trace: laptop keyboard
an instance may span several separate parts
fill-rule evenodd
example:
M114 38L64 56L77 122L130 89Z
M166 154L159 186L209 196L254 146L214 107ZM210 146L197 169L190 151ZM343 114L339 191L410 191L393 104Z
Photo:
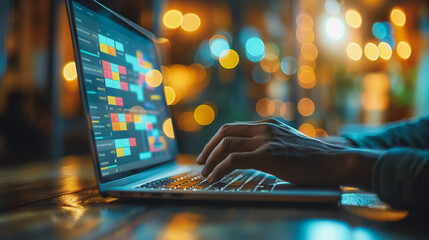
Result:
M261 172L245 170L237 170L222 178L220 181L213 183L208 182L200 173L200 171L189 172L148 182L138 186L136 188L144 189L163 190L181 190L204 191L242 191L253 192L257 191L268 192L272 191L276 183L282 181L273 176Z

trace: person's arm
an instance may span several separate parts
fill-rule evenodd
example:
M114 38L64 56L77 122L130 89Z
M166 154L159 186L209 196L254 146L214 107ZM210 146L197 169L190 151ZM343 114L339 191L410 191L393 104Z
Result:
M393 125L378 133L367 134L365 133L354 135L345 135L344 138L348 141L357 146L362 148L381 149L386 149L398 147L404 147L420 149L429 149L429 116L427 116L416 120L407 121Z
M373 190L380 198L388 203L395 208L413 210L429 210L429 151L419 150L407 148L395 148L387 151L378 158L374 167L373 173L372 184Z
M196 162L205 165L201 174L207 177L208 181L214 182L236 169L255 169L272 174L283 180L300 185L323 186L337 186L344 184L367 188L371 188L372 171L375 162L383 151L359 149L331 144L304 135L295 129L277 121L271 119L263 122L228 124L224 125L205 147Z

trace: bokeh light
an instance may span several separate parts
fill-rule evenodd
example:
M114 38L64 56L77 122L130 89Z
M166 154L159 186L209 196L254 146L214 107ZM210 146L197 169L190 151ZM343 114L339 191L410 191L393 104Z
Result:
M318 55L318 51L317 47L313 44L305 44L301 46L301 51L300 51L303 58L306 58L304 59L308 60L312 61L316 59Z
M306 65L304 65L300 67L298 71L298 82L300 86L306 89L310 89L314 87L316 82L315 74L313 68L310 67Z
M326 26L326 30L329 37L335 40L338 40L342 38L344 34L344 25L341 20L340 20L336 18L331 18L327 21Z
M172 122L172 120L173 119L169 118L165 120L163 124L163 130L165 135L170 138L173 139L175 138Z
M261 66L259 65L257 65L253 67L252 72L252 78L256 83L263 84L269 81L271 76L272 75L268 72L263 70Z
M75 62L71 61L73 62L69 62L66 64L65 65L63 69L63 75L66 81L72 81L76 79L77 77L77 73L76 66Z
M253 37L259 37L259 33L258 32L254 27L250 26L246 26L240 31L239 36L240 43L244 46L245 46L247 40Z
M383 111L387 109L389 105L389 100L390 80L387 74L383 73L371 73L366 75L363 79L363 87L364 91L361 95L361 102L364 109L368 111Z
M375 37L379 39L383 39L387 36L388 32L386 25L380 22L377 22L373 24L372 28L372 32Z
M313 28L314 23L312 17L309 15L305 13L302 13L297 16L296 21L297 26L301 28L306 28L310 29Z
M250 37L246 42L245 47L246 51L246 55L249 59L251 61L256 62L260 61L264 57L265 51L265 46L263 42L260 38L256 37Z
M315 38L314 32L310 29L306 28L297 28L296 33L296 37L299 43L304 44L309 43L313 43Z
M210 50L213 56L218 59L220 55L223 51L228 49L230 48L228 43L225 37L221 35L215 35L210 42Z
M316 129L315 133L316 137L320 138L323 137L327 137L328 135L326 131L323 129L320 128Z
M351 59L357 61L361 59L362 55L362 49L360 45L354 42L352 42L348 44L347 49L347 56Z
M275 105L270 99L266 98L262 98L256 102L256 110L258 114L262 117L267 117L272 116L275 110Z
M194 116L194 112L192 111L185 111L179 115L178 121L178 125L181 130L187 132L195 132L197 131L202 127L195 121Z
M288 56L286 57L284 57L281 61L281 68L284 73L288 75L292 75L296 73L298 68L298 62L295 58Z
M314 137L312 138L316 137L316 130L314 126L312 124L308 123L303 123L298 129L300 132L309 137Z
M162 76L161 72L155 69L151 69L146 75L146 77L145 79L148 86L153 87L158 87L162 82L163 77Z
M164 89L166 100L167 105L173 105L175 103L176 97L176 93L173 88L169 86L165 86Z
M199 105L194 111L194 118L197 123L201 125L208 125L212 123L215 117L215 113L212 107L206 104L201 104L203 105Z
M190 32L194 31L198 29L201 23L201 21L198 15L194 13L188 13L183 16L183 19L181 23L181 27L186 31Z
M349 9L346 13L345 15L345 19L347 24L348 25L353 28L358 28L360 27L362 23L362 19L361 15L357 10L353 9Z
M393 8L390 14L390 19L391 21L395 26L402 27L405 25L406 21L406 16L403 10L399 8Z
M389 44L385 42L380 42L378 46L380 58L384 59L385 60L389 60L391 58L392 54L392 49Z
M224 50L219 56L219 62L221 66L227 69L231 69L236 67L239 62L239 57L236 51L235 51L231 49L226 49L228 50Z
M411 47L407 42L403 41L402 41L398 43L396 50L399 57L405 60L409 58L410 57L412 52Z
M377 46L373 43L367 43L364 49L365 55L369 60L374 61L378 59L379 55L379 50Z
M326 12L332 15L338 15L340 12L340 4L335 0L326 0L324 6Z
M166 12L163 17L163 22L166 27L171 29L175 29L179 27L181 25L183 18L183 16L181 12L175 9L173 9Z
M294 117L294 113L295 105L291 102L287 102L285 103L284 103L286 111L284 115L281 117L287 121L293 121Z
M298 111L301 115L306 117L310 116L314 113L315 107L315 106L312 100L308 98L302 98L298 103L297 108L298 106Z
M265 53L264 59L271 60L278 59L278 58L280 54L280 50L276 43L268 43L266 44L265 45Z
M279 62L278 58L274 57L275 55L271 53L269 53L265 55L265 56L261 61L260 63L261 67L264 71L269 73L273 73L279 70L280 66L280 60Z
M197 52L194 57L195 62L200 64L206 68L207 68L211 67L214 63L214 61L215 61L211 55L211 52L209 44L209 40L206 40L202 41Z

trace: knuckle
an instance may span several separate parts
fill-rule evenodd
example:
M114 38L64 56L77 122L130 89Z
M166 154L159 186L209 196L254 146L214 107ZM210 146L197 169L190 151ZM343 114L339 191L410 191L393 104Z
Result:
M224 135L225 134L227 133L231 126L230 124L225 124L223 125L222 125L220 129L220 133Z
M228 137L224 137L221 141L221 143L220 143L222 148L228 148L228 147L231 143L233 141L232 137L226 136Z
M268 143L267 143L263 145L262 145L260 149L260 153L261 153L266 156L271 155L273 154L274 150L274 146L272 144Z
M231 153L228 155L227 164L230 166L234 166L237 162L239 159L238 154L236 153Z

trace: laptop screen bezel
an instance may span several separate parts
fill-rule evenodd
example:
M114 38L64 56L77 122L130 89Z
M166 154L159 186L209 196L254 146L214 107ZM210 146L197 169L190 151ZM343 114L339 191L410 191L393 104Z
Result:
M101 174L95 139L94 137L89 109L89 103L86 94L83 71L81 60L79 44L77 38L76 24L74 15L73 2L75 2L104 17L149 40L154 47L156 54L157 65L161 66L159 54L155 43L154 42L155 36L145 29L135 24L102 5L96 1L92 0L66 0L67 9L73 45L79 85L80 93L83 101L84 111L87 118L87 122L89 130L89 138L95 172L99 183L107 183L139 173L147 169L163 164L169 163L175 160L178 150L176 139L171 140L172 145L167 147L172 157L164 160L158 160L155 162L142 167L103 177ZM167 118L169 117L173 120L170 108L166 105L168 114ZM174 125L172 120L174 134L177 136ZM163 95L164 101L166 97Z

